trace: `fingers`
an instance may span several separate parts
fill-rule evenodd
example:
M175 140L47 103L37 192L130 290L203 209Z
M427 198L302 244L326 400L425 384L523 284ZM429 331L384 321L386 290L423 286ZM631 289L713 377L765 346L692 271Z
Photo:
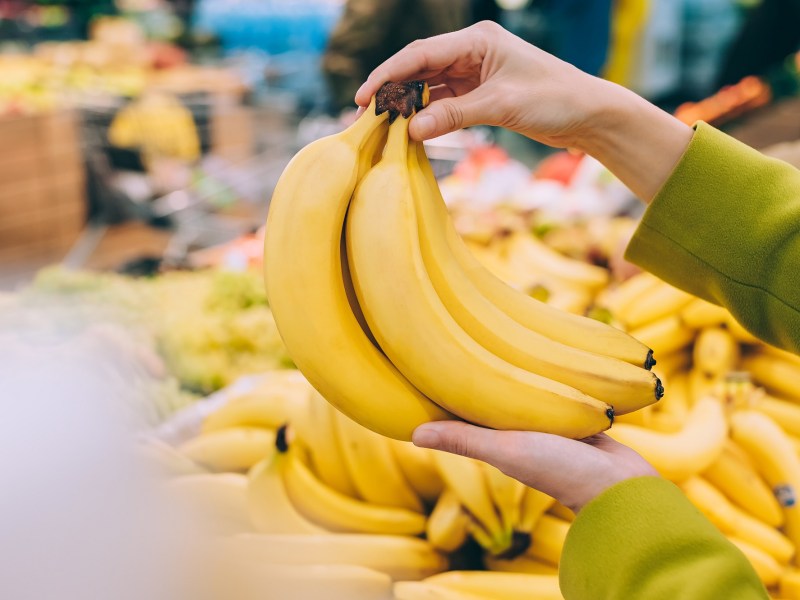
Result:
M490 107L484 107L486 94L479 88L459 97L445 97L430 104L413 118L409 126L409 134L412 139L419 141L431 139L462 128L480 124L490 124L492 111ZM440 95L445 96L446 92L442 91Z
M477 29L473 27L413 42L378 66L369 76L367 80L356 93L355 102L362 106L367 106L370 100L383 83L390 81L401 81L415 79L427 79L438 74L457 61L471 56L476 63L476 68L480 69L481 54L481 44L477 44Z

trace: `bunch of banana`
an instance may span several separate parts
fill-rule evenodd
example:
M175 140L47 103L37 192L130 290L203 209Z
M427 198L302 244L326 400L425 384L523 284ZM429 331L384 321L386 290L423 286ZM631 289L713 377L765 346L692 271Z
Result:
M616 414L627 414L655 403L664 392L659 379L649 370L653 362L649 348L624 332L597 321L555 309L503 283L482 266L455 231L422 145L409 142L408 123L413 110L424 105L427 87L387 84L377 95L367 112L346 131L306 146L286 168L275 191L266 228L265 269L268 295L277 326L295 363L319 392L350 419L380 434L407 442L416 426L429 420L458 418L492 428L537 430L581 439L609 428ZM528 268L578 287L597 289L607 283L607 271L563 257L535 240L512 237L506 240L508 255ZM353 481L357 492L366 496L369 483ZM495 524L478 523L491 531Z

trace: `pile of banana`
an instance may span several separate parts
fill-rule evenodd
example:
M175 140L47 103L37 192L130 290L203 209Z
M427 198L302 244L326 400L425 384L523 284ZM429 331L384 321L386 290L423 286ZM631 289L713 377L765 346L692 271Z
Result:
M556 309L502 282L476 260L455 231L422 145L409 141L408 124L414 109L424 105L427 88L419 82L384 85L364 115L344 132L312 143L297 154L282 175L273 196L266 230L265 269L268 298L279 331L294 362L317 390L340 411L372 431L405 441L419 424L433 420L457 418L496 429L536 430L581 439L608 429L617 415L624 415L655 403L663 394L662 384L650 370L653 354L647 346L621 330L598 321ZM561 266L557 260L550 267L555 274Z

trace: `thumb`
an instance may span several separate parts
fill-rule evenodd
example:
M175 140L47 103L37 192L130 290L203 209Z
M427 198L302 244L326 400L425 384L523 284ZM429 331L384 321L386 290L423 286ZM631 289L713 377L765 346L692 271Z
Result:
M444 451L492 463L494 458L493 451L497 446L497 437L500 432L457 421L439 421L424 424L418 427L413 433L412 442L417 446Z
M486 115L483 114L482 103L479 90L474 90L463 96L445 98L433 102L413 117L409 125L409 136L416 141L421 141L433 138L467 127L485 123Z

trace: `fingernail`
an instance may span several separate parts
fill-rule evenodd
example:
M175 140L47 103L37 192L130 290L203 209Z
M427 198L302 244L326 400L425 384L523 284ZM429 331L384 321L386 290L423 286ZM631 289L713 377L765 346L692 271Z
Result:
M426 139L434 133L436 126L436 121L434 116L430 115L420 114L413 119L412 124L415 135L414 137L418 139Z
M435 449L441 445L441 436L434 426L422 425L415 430L412 435L412 441L415 446Z

